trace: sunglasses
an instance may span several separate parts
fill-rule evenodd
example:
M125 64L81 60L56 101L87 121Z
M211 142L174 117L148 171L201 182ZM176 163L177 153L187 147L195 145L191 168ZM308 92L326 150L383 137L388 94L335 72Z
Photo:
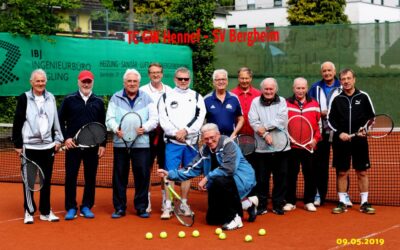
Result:
M84 79L86 80L82 80L81 82L87 84L88 84L92 83L92 80L88 79Z
M177 80L181 81L186 80L184 81L188 81L191 79L189 78L185 78L177 77L176 76Z

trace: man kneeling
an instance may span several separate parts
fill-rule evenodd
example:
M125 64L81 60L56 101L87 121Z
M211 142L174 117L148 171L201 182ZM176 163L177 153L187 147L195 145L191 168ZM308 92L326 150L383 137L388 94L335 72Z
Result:
M189 165L182 169L167 171L159 168L158 172L161 177L167 176L168 180L179 181L184 181L193 178L202 174L205 176L198 184L199 190L208 190L208 208L206 218L207 223L211 225L223 225L221 229L228 230L233 230L243 227L242 219L243 215L243 209L247 209L249 213L248 221L253 222L256 218L257 213L256 208L258 204L258 200L256 196L250 196L252 190L256 183L254 170L244 157L239 148L229 137L220 134L217 125L209 123L201 127L202 139L205 144L200 150L200 152Z

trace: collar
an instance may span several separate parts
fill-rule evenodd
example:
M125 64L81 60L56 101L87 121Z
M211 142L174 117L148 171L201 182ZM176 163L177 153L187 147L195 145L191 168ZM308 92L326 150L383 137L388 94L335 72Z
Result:
M278 95L276 93L273 99L271 100L264 99L266 98L261 94L260 99L260 101L261 105L265 106L269 106L273 104L279 103L280 101L280 99Z

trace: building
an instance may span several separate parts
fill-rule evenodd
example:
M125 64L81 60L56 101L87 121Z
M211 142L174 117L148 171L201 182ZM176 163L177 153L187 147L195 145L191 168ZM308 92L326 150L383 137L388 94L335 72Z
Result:
M227 18L227 24L228 28L249 28L271 26L288 26L289 24L287 17L287 5L286 1L278 0L236 0L235 3L234 9ZM345 12L351 23L357 23L390 22L400 21L400 0L347 0Z

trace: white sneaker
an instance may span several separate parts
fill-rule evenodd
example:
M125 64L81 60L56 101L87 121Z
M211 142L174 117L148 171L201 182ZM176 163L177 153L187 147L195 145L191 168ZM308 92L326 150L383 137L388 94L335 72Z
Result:
M222 228L224 230L234 230L240 228L244 227L243 226L243 224L241 218L237 213L235 217L231 222L230 222L223 225Z
M317 211L317 209L314 205L313 203L307 203L306 205L305 203L304 209L308 211L313 212Z
M182 213L183 211L184 216L189 216L193 213L192 212L189 205L188 205L184 203L183 203L180 205L180 209L179 209Z
M165 206L163 212L160 217L163 220L167 220L171 218L172 214L172 207L170 206Z
M28 211L25 211L24 222L24 224L33 224L34 222L34 218L31 214L30 215Z
M314 201L314 205L316 206L320 206L321 204L321 200L319 195L316 195Z
M283 210L288 212L289 211L295 210L296 208L296 206L290 203L287 203L283 208Z
M346 194L346 198L344 204L348 207L352 207L353 205L348 194Z
M47 215L40 215L40 220L52 222L57 222L59 221L59 217L57 217L50 209L50 213Z

